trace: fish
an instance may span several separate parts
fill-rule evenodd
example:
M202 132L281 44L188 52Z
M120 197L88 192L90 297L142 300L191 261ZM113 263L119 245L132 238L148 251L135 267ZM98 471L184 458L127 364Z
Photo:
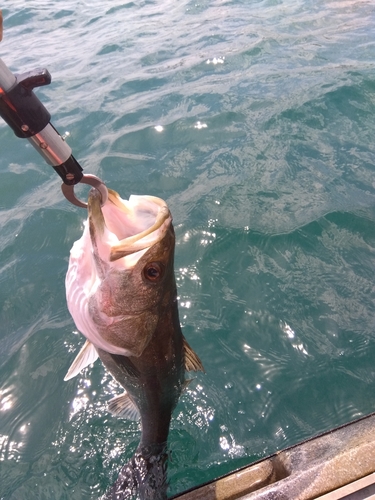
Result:
M164 200L151 196L131 196L126 201L115 191L108 189L108 201L101 207L101 194L93 188L88 196L88 216L81 238L72 245L66 279L66 295L68 308L77 328L87 338L85 343L70 367L64 380L69 380L99 358L106 369L125 391L108 402L108 409L113 415L129 419L140 419L141 427L140 442L131 459L121 468L117 480L102 498L108 500L125 500L136 496L142 500L164 500L167 496L167 468L168 456L167 441L172 415L182 392L189 382L185 377L186 371L204 371L202 362L183 336L180 326L174 266L175 235L170 211Z

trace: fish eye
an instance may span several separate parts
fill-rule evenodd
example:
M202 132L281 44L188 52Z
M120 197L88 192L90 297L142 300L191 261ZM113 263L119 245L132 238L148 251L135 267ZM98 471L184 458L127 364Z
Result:
M147 264L144 268L143 272L144 276L148 281L152 282L156 282L160 280L163 275L164 267L161 263L157 262L152 262Z

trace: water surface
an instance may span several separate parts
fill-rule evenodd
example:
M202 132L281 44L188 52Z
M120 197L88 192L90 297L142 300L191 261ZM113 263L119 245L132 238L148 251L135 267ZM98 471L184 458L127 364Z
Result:
M172 210L177 238L175 267L184 335L203 361L207 374L198 374L182 396L173 416L169 442L172 453L169 469L170 495L180 492L316 434L374 411L375 166L375 9L372 1L306 0L120 1L16 0L4 9L4 34L0 56L15 73L46 66L52 74L52 85L36 90L87 173L96 174L125 198L133 193L164 197ZM106 410L106 401L121 391L98 362L75 379L64 384L63 377L83 342L66 309L64 283L70 247L81 234L85 211L69 204L61 195L59 178L26 141L17 138L5 124L0 122L0 498L9 500L96 499L114 480L121 465L131 456L140 439L139 424L115 419Z

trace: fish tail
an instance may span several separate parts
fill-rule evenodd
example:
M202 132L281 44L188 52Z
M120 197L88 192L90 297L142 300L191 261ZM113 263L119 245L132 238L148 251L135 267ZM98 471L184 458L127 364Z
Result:
M158 452L147 447L148 448L138 448L127 464L123 466L116 481L100 500L131 500L135 499L144 500L167 500L167 462L168 454L166 448Z

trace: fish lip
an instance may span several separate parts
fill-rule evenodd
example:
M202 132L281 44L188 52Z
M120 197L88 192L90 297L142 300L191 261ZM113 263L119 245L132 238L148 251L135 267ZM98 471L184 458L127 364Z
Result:
M111 247L110 256L109 260L112 262L124 256L130 255L154 245L162 240L167 230L169 225L172 222L172 218L169 209L164 201L159 210L154 224L147 229L136 235L121 240L118 244ZM141 240L147 236L159 230L168 219L170 219L164 230L158 232L158 235L150 242L142 242ZM156 198L154 199L158 200L160 199Z
M144 202L149 207L156 206L154 222L148 227L134 234L118 240L110 245L108 260L113 262L119 259L136 253L146 249L160 242L165 235L168 228L172 222L172 217L168 207L165 201L157 197L151 196L144 196L134 197ZM96 237L102 238L107 227L105 214L107 209L120 210L130 218L136 219L137 204L132 206L131 197L127 200L123 200L115 191L108 189L108 200L106 206L102 207L100 195L97 190L92 189L89 194L88 205L90 232L91 238L94 246L97 247Z

